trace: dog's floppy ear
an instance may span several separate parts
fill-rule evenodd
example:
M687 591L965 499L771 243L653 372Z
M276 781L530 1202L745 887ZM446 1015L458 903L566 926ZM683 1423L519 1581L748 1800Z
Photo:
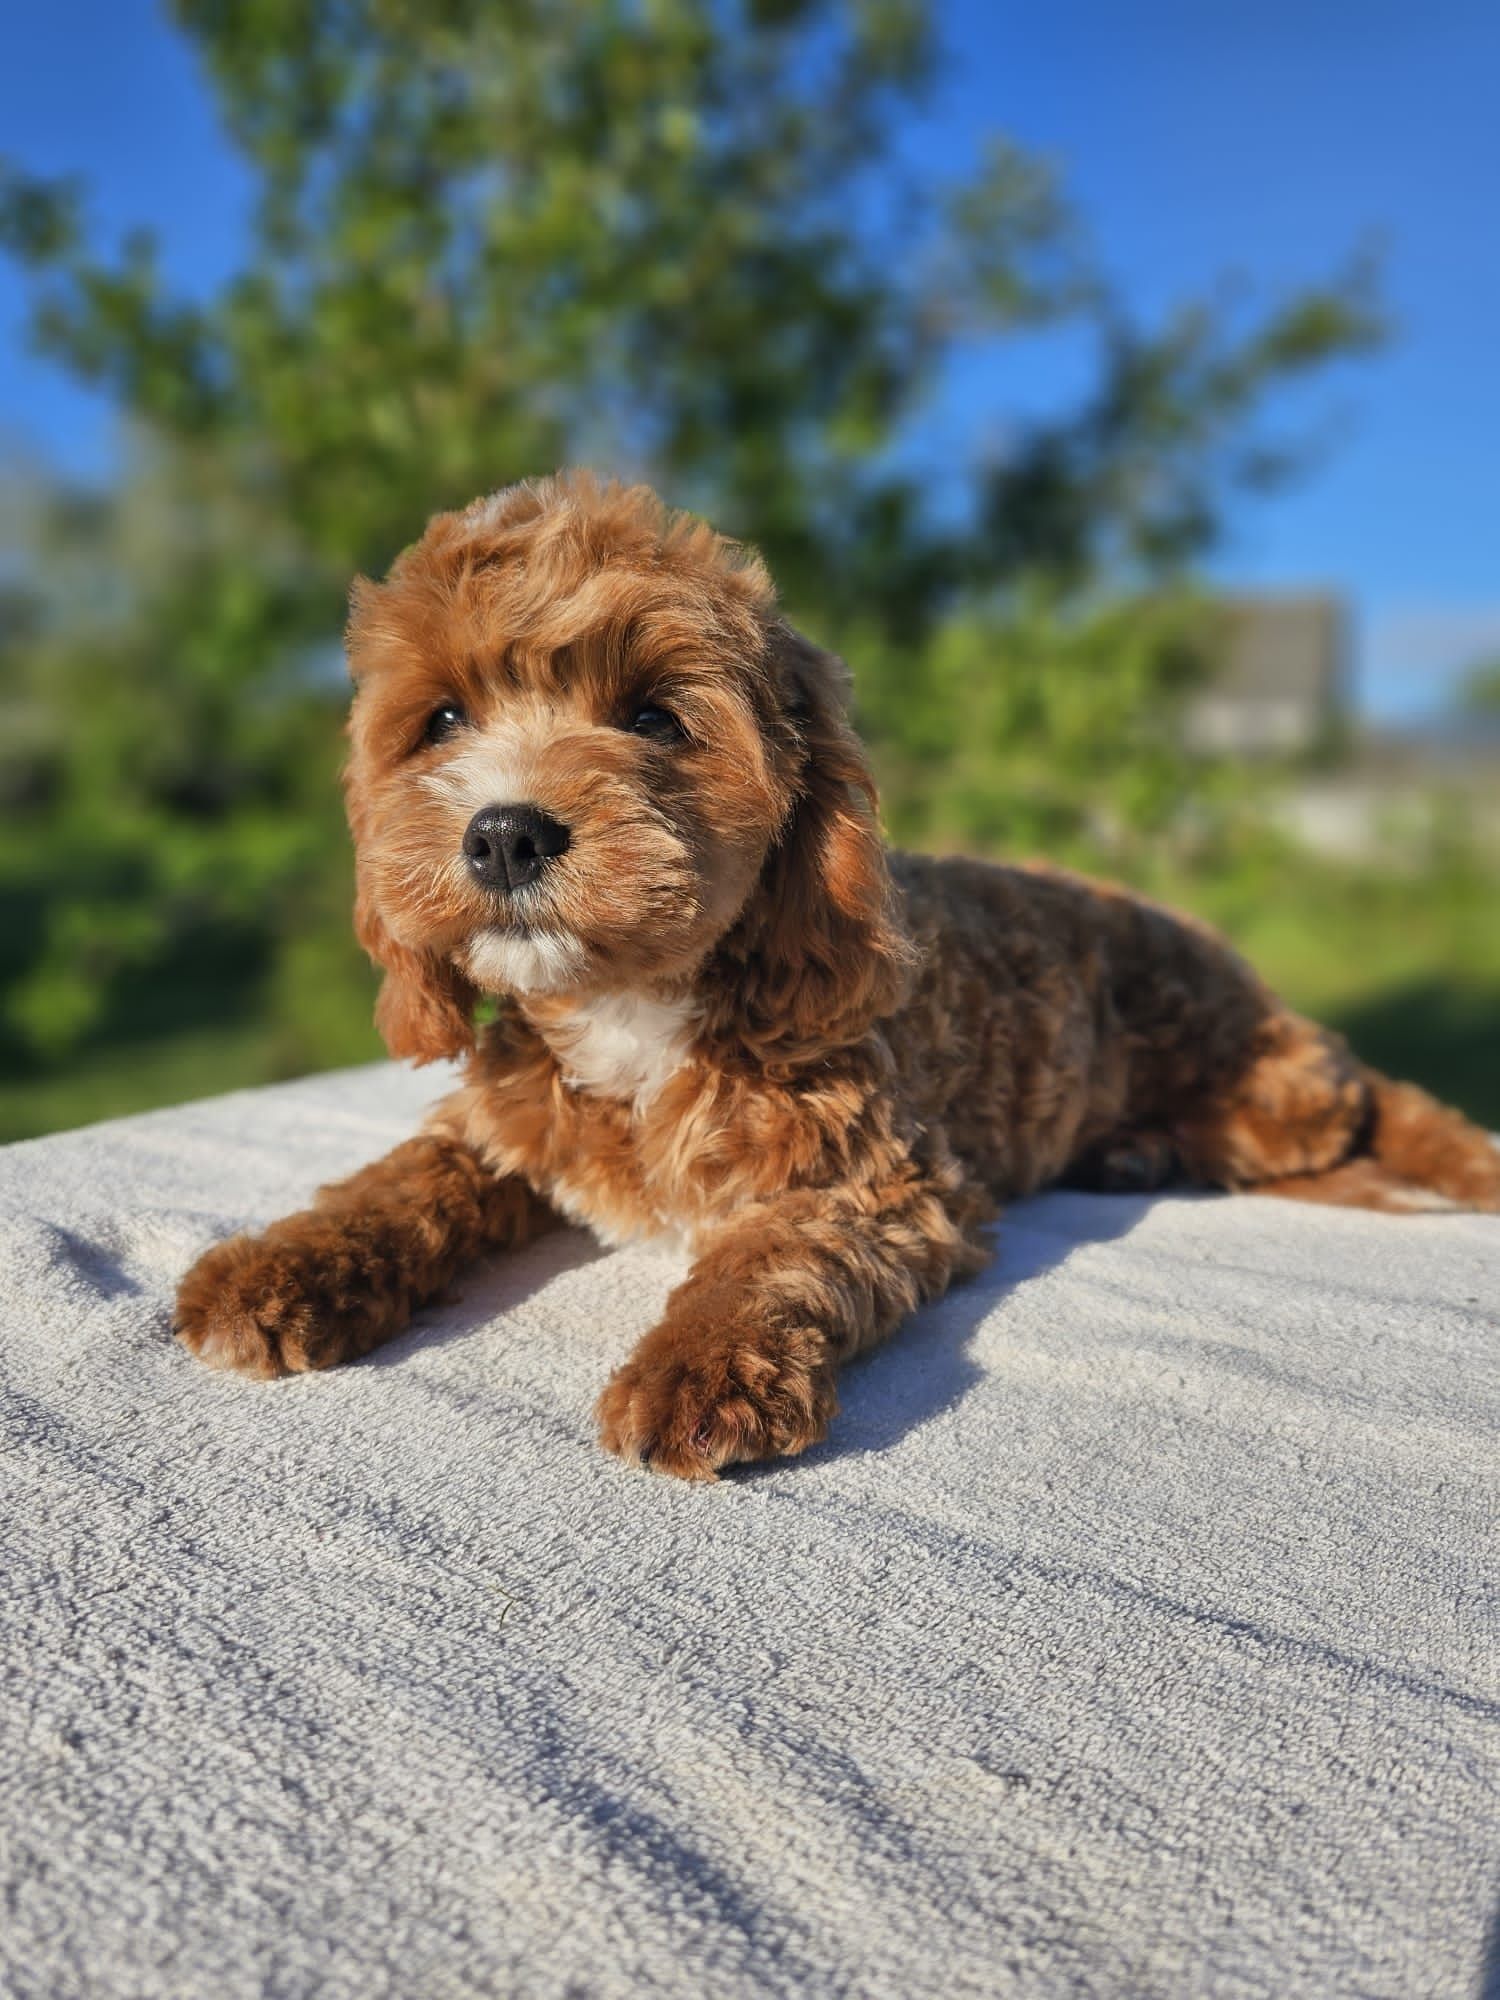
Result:
M361 945L384 974L375 1009L375 1024L392 1056L421 1064L467 1054L474 1046L473 1010L477 992L449 962L399 944L391 935L363 884L356 891L355 931Z
M791 810L766 862L761 882L731 940L740 1017L760 1041L790 1055L850 1041L900 1002L913 953L897 916L878 818L878 796L868 760L845 712L849 676L841 661L815 647L788 625L778 622L769 629L770 663L778 678L799 766Z
M362 849L363 816L357 783L351 769L345 773L346 801L356 852L355 930L358 941L384 976L375 1009L375 1023L393 1058L414 1060L418 1064L466 1055L474 1046L473 1010L477 999L476 990L451 963L431 953L414 950L395 939L382 915L370 881Z

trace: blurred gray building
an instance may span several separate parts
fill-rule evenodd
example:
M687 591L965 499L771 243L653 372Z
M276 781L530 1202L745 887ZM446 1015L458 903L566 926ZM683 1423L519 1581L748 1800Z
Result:
M1188 709L1186 725L1189 746L1206 754L1295 757L1330 748L1345 734L1350 716L1352 679L1349 620L1344 602L1329 592L1235 597L1221 600L1218 644L1222 665Z
M1188 744L1202 753L1289 762L1271 794L1273 815L1309 849L1347 860L1383 860L1399 866L1421 866L1433 840L1460 822L1487 847L1500 854L1500 737L1476 725L1420 726L1381 732L1362 724L1355 713L1351 625L1346 605L1332 592L1229 597L1216 606L1215 643L1219 664L1186 712Z

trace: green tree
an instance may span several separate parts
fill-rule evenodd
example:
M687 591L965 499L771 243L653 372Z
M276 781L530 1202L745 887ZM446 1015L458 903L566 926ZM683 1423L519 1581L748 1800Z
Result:
M129 479L109 502L46 495L22 512L31 586L0 610L0 701L12 722L0 771L19 834L0 871L7 909L3 1059L14 1064L239 1005L273 1025L255 1063L287 1071L368 1046L364 977L346 940L346 859L335 799L337 639L349 575L382 568L431 511L566 461L642 474L763 547L794 615L850 653L903 821L932 823L918 796L961 742L950 820L970 838L1046 827L1048 768L1065 773L1075 831L1088 796L1150 823L1181 786L1159 717L1190 677L1188 627L1161 589L1215 539L1226 507L1294 470L1298 454L1265 433L1268 392L1377 337L1365 272L1254 313L1196 305L1148 330L1102 277L1078 222L1043 165L1000 140L960 184L936 185L911 167L900 138L941 61L926 5L898 0L176 0L175 10L259 191L242 269L208 298L175 297L163 281L150 233L100 247L80 188L0 174L0 241L32 274L35 337L60 364L112 392L137 440ZM1071 416L1023 431L1009 451L946 468L939 501L920 449L933 396L959 351L982 350L1002 383L1006 341L1066 319L1093 333L1097 387ZM996 814L998 779L1025 766L1019 812ZM1137 748L1112 761L1101 749L1117 724ZM1104 602L1122 584L1146 594L1134 610Z

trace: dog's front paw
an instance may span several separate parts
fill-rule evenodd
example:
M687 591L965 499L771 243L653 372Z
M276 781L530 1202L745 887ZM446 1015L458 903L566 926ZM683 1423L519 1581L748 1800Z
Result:
M599 1435L604 1447L630 1462L686 1479L713 1479L726 1464L798 1453L824 1437L836 1408L832 1370L819 1358L815 1337L781 1330L773 1336L740 1329L722 1331L674 1327L669 1321L650 1335L609 1382L598 1404Z
M317 1246L242 1235L212 1246L190 1270L179 1286L173 1328L182 1344L209 1366L262 1379L328 1366L343 1358L348 1349L347 1335L338 1328L329 1293L329 1270Z

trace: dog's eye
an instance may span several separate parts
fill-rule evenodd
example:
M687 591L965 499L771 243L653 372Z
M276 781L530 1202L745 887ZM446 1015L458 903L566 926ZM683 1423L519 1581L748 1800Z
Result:
M428 718L424 730L424 743L437 744L443 742L467 723L467 717L463 709L455 704L449 703L437 707Z
M628 727L632 733L663 743L683 741L684 731L674 715L660 705L648 703L639 708L630 719Z

